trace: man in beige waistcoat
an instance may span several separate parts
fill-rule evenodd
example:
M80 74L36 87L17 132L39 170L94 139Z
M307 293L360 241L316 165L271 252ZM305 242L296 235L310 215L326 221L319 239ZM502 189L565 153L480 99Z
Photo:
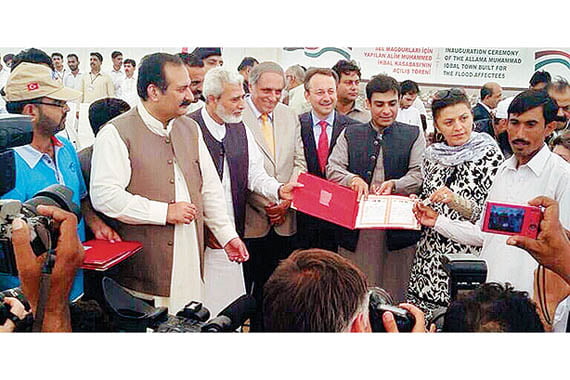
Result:
M188 73L179 57L163 53L156 53L144 57L139 69L137 91L140 98L139 104L128 112L114 119L98 133L94 147L91 176L91 195L95 209L121 222L118 229L124 240L134 240L143 242L143 250L119 265L112 275L121 285L129 289L137 296L154 300L156 306L167 306L173 314L191 300L201 300L203 296L203 266L204 240L203 231L205 223L223 247L230 260L240 263L248 259L247 249L238 236L227 214L222 186L197 124L185 116L188 105L193 101Z

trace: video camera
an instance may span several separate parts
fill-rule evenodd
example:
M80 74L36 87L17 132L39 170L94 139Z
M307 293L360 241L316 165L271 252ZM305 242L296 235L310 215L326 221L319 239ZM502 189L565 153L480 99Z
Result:
M446 254L442 256L442 262L445 270L449 277L448 283L450 299L450 303L459 298L466 292L477 288L486 282L487 274L487 266L486 261L481 259L476 256L467 254ZM433 311L430 322L435 324L438 331L441 331L443 327L445 314L447 310L446 306Z
M79 206L72 201L73 191L64 185L54 184L44 189L36 194L30 199L22 204L19 200L0 200L0 272L13 275L17 275L17 268L11 240L12 232L11 226L14 219L19 217L29 224L31 236L30 240L33 251L36 256L39 256L47 251L54 250L57 243L58 231L54 226L51 218L37 214L37 206L42 205L55 206L67 211L72 212L79 218L81 217Z
M109 277L103 277L102 285L105 302L112 318L119 331L128 332L144 332L151 330L155 332L170 333L205 332L235 332L249 318L255 313L256 307L255 299L248 295L243 295L234 301L219 313L217 317L210 319L210 313L200 302L192 301L175 315L168 314L168 309L164 307L155 308L143 300L135 297L129 293L117 283Z
M31 143L33 135L31 117L23 115L6 115L4 114L0 116L0 197L10 191L15 185L15 162L14 153L10 148L26 145Z

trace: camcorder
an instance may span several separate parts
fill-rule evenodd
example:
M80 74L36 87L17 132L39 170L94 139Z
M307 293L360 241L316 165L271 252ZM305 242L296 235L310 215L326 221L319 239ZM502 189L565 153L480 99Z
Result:
M394 301L390 294L385 290L378 287L370 288L369 301L369 315L371 326L373 332L386 332L382 319L383 312L390 311L394 316L395 321L399 332L410 332L413 328L416 322L415 317L407 310L396 306Z
M15 160L12 148L30 144L33 137L31 117L23 115L8 115L4 114L0 116L0 197L15 187Z
M145 301L133 296L117 283L109 277L104 277L102 281L103 292L106 308L119 332L145 332L150 331L164 333L227 332L234 332L255 314L256 306L255 299L249 295L243 295L234 301L220 312L215 318L210 319L210 311L199 302L193 301L189 303L181 310L174 315L169 314L166 307L154 307Z
M39 256L48 251L52 252L56 248L59 232L55 227L51 218L38 214L37 209L38 205L55 206L67 211L72 212L79 218L81 217L79 206L72 201L73 191L64 185L54 184L44 189L36 194L30 199L22 204L20 201L7 199L0 201L0 272L13 275L17 275L17 268L11 240L12 234L12 223L15 218L21 218L27 223L30 229L30 241L32 249L35 255Z
M488 269L486 261L481 259L476 256L467 254L446 254L441 257L444 269L448 275L448 283L450 303L457 299L459 299L466 293L477 288L486 282ZM429 322L435 324L438 332L442 330L444 324L445 314L447 311L447 307L443 307L436 310L432 313L432 317Z
M22 292L20 288L13 288L0 292L0 325L2 325L9 319L13 321L15 325L15 332L30 332L32 328L33 322L33 317L31 313L21 320L11 312L11 306L3 301L8 297L14 298L18 300L23 304L26 311L30 311L31 307L28 301Z

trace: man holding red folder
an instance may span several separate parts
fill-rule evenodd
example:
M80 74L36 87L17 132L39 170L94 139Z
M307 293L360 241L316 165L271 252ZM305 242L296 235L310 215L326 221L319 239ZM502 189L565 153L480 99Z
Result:
M327 167L327 179L351 188L359 193L359 198L368 194L369 190L385 195L394 193L407 195L418 192L423 180L420 168L422 155L425 149L425 141L422 130L416 126L396 122L399 105L400 86L395 79L385 75L379 75L372 78L366 87L367 104L371 111L372 119L369 123L347 127L340 135L330 157ZM362 231L345 231L341 237L339 253L349 258L363 270L367 276L370 284L382 286L392 294L396 300L404 300L410 269L419 235L419 231L385 230L364 230Z
M359 124L359 122L335 111L337 100L337 90L338 76L334 70L326 68L312 68L307 71L304 84L305 90L305 97L311 105L312 110L299 116L301 127L301 134L308 173L324 178L326 177L326 166L331 153L341 132L349 125ZM297 222L296 247L305 249L314 248L320 248L336 252L338 251L338 236L340 228L334 224L303 213L297 213Z

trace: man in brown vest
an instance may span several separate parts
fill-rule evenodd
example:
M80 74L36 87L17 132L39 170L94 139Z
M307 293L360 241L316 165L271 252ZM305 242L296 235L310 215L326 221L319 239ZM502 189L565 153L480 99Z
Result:
M120 221L119 231L125 240L137 240L143 243L143 251L118 266L113 277L137 296L154 300L157 306L167 305L172 312L178 311L189 301L202 299L203 293L204 221L232 261L242 262L248 259L247 249L237 234L227 214L222 186L198 127L194 121L184 116L192 99L189 76L180 58L163 52L144 57L139 70L137 89L141 102L130 111L113 120L99 132L94 146L91 184L92 200L96 209Z

